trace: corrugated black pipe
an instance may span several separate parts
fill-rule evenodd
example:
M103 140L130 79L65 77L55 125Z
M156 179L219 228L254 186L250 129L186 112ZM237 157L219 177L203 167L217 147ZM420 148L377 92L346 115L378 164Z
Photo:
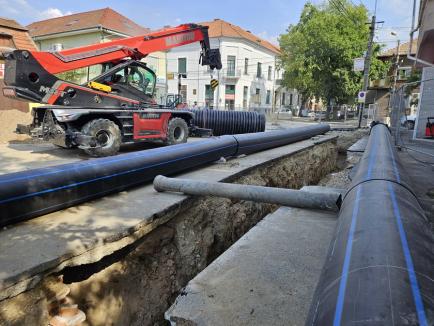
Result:
M388 128L382 124L377 124L372 128L369 141L350 188L344 198L339 216L334 238L329 249L328 256L317 287L306 325L434 325L434 239L429 224L417 199L411 188L409 179L399 160Z
M235 111L226 111L203 109L201 110L189 110L194 113L193 125L202 128L212 129L213 135L217 136L261 132L265 131L265 124L266 122L265 115L255 112Z
M196 142L124 154L114 157L100 158L87 161L25 171L0 176L0 226L4 226L72 206L86 201L148 182L158 175L169 175L201 165L215 161L222 157L234 156L251 153L291 143L327 132L330 128L329 125L317 125L308 127L243 135L224 136Z

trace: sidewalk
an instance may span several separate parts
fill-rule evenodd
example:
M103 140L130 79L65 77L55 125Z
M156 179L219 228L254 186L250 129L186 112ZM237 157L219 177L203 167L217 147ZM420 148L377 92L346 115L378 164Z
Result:
M413 131L409 131L405 129L401 129L399 143L402 150L398 152L401 161L412 181L413 190L414 190L422 207L425 211L427 217L431 223L434 223L434 140L419 141L415 141L411 139Z

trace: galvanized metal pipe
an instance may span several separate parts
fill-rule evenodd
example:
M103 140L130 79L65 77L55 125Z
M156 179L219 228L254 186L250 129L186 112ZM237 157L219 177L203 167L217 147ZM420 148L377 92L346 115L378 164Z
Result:
M434 325L434 237L424 213L412 189L410 181L397 155L389 130L385 125L377 124L373 128L364 154L359 164L351 186L345 195L339 215L336 229L311 307L306 325L349 325L358 324L395 325Z
M312 126L268 132L217 137L201 141L124 154L113 157L99 158L81 162L0 175L0 226L4 226L82 203L112 193L118 192L151 181L159 174L173 174L218 160L219 158L251 153L296 142L326 132L330 129L329 125L316 125Z
M214 196L226 198L274 204L285 206L304 208L319 209L335 211L339 211L340 199L341 195L338 193L315 193L307 191L279 188L216 182L208 182L188 179L168 178L160 175L155 178L153 184L156 191L166 191L179 192L190 195L209 196Z

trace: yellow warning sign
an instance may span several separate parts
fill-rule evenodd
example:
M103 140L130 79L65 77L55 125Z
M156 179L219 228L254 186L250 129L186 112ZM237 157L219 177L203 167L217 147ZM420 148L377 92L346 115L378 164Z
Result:
M210 81L210 85L213 90L219 85L219 81L215 79L213 79Z

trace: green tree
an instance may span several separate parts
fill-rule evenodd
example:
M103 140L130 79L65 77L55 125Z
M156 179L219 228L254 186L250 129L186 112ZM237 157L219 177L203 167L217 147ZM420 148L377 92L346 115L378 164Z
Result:
M298 24L289 26L287 33L281 35L279 40L281 49L281 64L285 71L284 84L289 87L298 89L302 95L304 100L312 96L324 99L329 103L334 100L336 104L350 103L361 88L362 78L362 73L353 71L353 59L362 56L366 50L369 35L368 10L362 5L354 5L344 0L340 1L349 13L345 15L332 4L317 6L307 2L303 10ZM376 54L381 50L379 46L375 44L370 73L372 79L376 79L385 75L388 69L388 64L376 59Z

